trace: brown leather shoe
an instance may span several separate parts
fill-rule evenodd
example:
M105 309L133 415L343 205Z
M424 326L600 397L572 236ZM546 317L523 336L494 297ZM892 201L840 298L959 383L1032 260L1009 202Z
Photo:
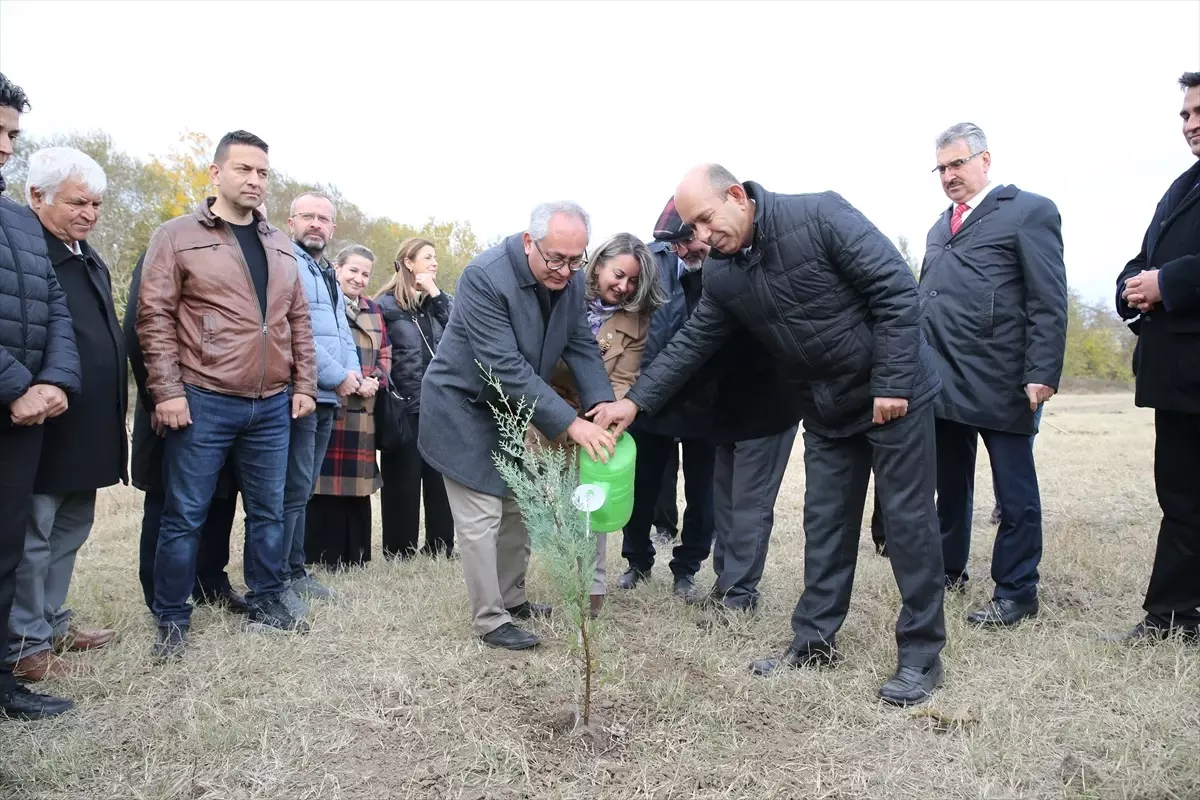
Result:
M70 676L72 671L66 661L56 655L50 650L44 650L19 659L15 664L12 670L14 677L31 682L40 681L48 677L62 679Z
M117 631L109 629L80 629L70 626L66 635L56 642L56 649L60 652L69 651L78 652L102 648L112 642L116 637Z
M599 615L605 600L605 595L600 595L594 594L590 596L590 606L589 617L592 619L596 619Z

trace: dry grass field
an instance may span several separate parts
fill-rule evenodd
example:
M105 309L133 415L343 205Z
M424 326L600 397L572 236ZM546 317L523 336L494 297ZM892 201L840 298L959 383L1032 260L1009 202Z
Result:
M781 497L759 615L705 632L696 624L704 614L673 601L664 563L648 586L613 596L603 615L599 716L608 733L599 749L554 728L554 715L571 697L574 673L564 648L569 632L561 621L535 625L544 646L522 655L486 650L468 633L464 587L456 561L375 562L365 571L328 577L341 600L315 609L313 634L299 637L246 633L237 618L202 609L195 614L191 649L183 664L155 668L147 658L154 631L135 578L141 494L126 487L102 493L96 531L81 553L70 601L85 623L118 627L122 639L108 650L69 656L83 674L45 687L78 700L78 711L54 721L0 724L0 798L100 799L105 798L358 798L656 798L1200 798L1200 648L1176 644L1130 648L1103 643L1100 633L1135 623L1149 572L1158 517L1152 482L1152 415L1134 408L1129 394L1063 396L1049 404L1037 448L1046 513L1041 616L1011 633L969 630L962 617L989 594L991 488L985 458L979 466L972 589L947 601L946 686L924 710L884 708L872 694L894 665L893 624L898 601L888 562L874 554L864 530L854 604L840 639L848 660L837 669L752 678L747 662L785 646L801 580L803 472L799 440ZM533 599L551 599L535 565L529 581ZM619 570L619 542L612 543L610 570ZM712 580L706 564L701 589Z

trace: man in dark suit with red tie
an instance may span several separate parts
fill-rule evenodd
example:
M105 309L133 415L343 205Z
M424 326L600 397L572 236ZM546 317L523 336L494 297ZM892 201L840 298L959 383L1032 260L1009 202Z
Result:
M951 203L929 232L920 281L924 334L932 347L943 388L936 399L937 503L948 589L959 590L967 585L977 441L983 438L996 480L1001 519L993 550L992 575L995 586L991 602L968 614L968 622L1006 628L1038 613L1038 567L1042 552L1042 512L1032 446L1040 406L1056 392L1063 365L1067 320L1067 291L1059 211L1050 199L988 179L991 158L983 131L969 122L952 126L936 139L936 171Z

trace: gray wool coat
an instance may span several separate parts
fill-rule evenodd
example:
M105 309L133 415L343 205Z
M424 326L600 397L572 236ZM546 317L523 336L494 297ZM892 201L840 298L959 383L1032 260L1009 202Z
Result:
M560 358L566 362L578 385L583 411L615 397L586 317L583 270L574 275L558 297L545 323L535 282L519 233L479 255L464 270L456 286L454 306L436 353L422 380L418 447L425 461L445 476L473 490L501 498L509 493L493 462L492 453L498 451L498 428L489 403L497 399L494 390L486 385L479 365L490 369L514 404L521 398L536 403L533 424L548 440L558 438L577 417L577 412L548 385Z

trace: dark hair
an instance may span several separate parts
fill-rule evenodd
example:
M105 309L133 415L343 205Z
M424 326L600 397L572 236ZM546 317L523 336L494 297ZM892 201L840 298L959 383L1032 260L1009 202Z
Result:
M721 165L717 164L712 164L708 166L707 175L713 190L723 196L726 194L731 187L740 183L734 175Z
M1179 84L1181 88L1186 89L1194 88L1200 85L1200 71L1196 72L1185 72L1179 79Z
M7 77L0 73L0 106L12 108L19 113L28 112L31 108L27 97L23 89L10 81Z
M244 130L238 130L227 133L223 136L217 146L214 156L214 164L221 165L226 160L230 146L237 144L255 147L261 150L265 153L269 152L267 143L256 135Z

